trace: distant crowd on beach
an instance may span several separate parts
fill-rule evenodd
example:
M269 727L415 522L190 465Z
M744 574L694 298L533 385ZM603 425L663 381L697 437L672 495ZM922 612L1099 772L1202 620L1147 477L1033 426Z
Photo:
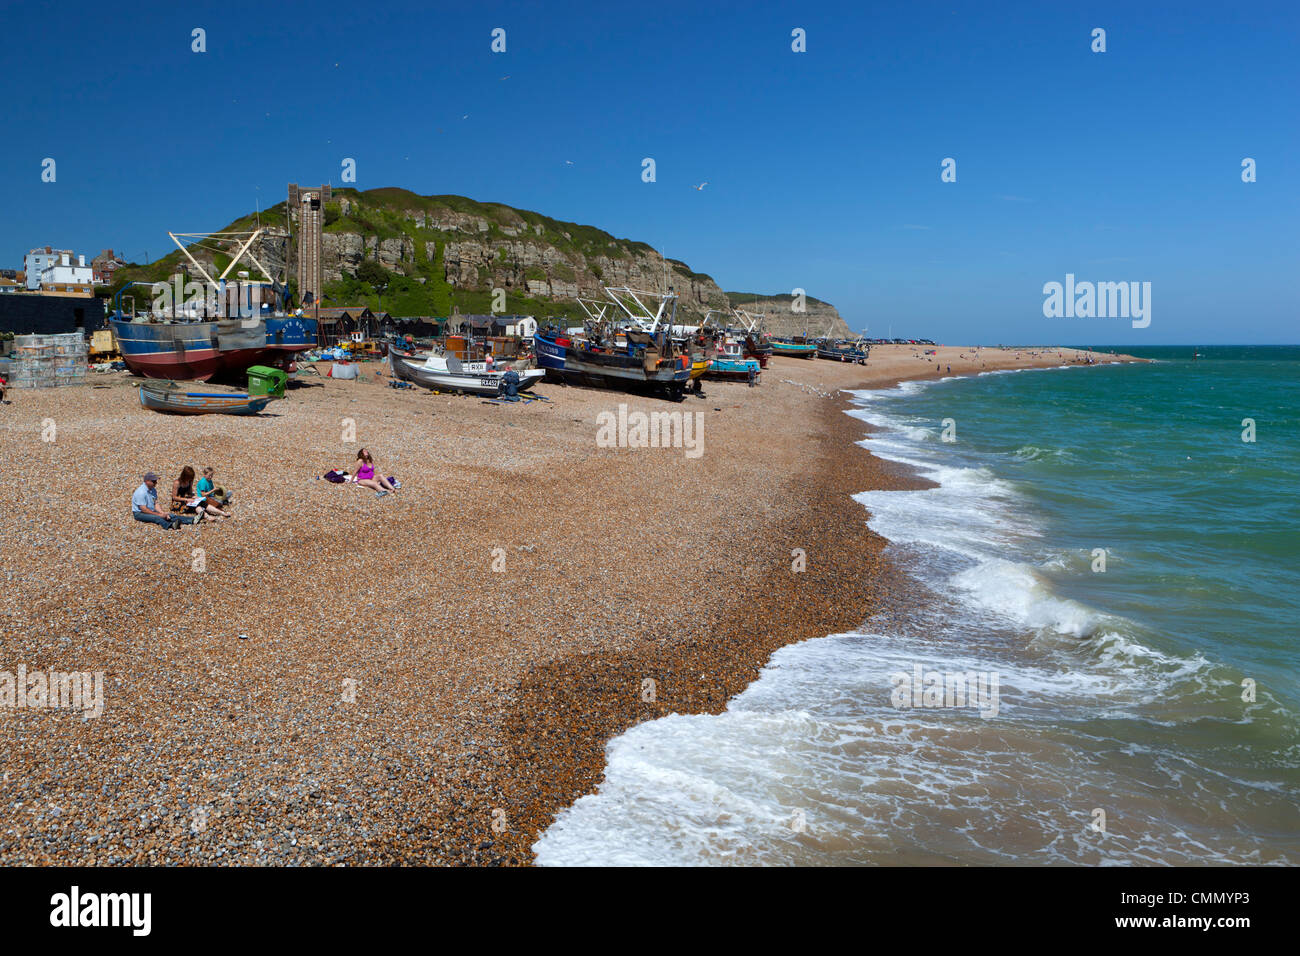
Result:
M998 346L997 351L1003 353L1013 353L1015 360L1050 358L1053 354L1063 364L1087 365L1100 364L1098 359L1088 350L1081 358L1077 354L1079 350L1071 350L1070 356L1059 349L1047 348L1015 349L1010 347ZM952 364L941 364L937 349L929 349L922 351L913 348L912 353L914 358L934 363L936 374L946 371L949 375L953 374ZM968 351L964 349L958 353L958 359L972 363L978 362L981 369L987 369L988 365L980 347L973 347ZM958 373L963 370L959 366Z

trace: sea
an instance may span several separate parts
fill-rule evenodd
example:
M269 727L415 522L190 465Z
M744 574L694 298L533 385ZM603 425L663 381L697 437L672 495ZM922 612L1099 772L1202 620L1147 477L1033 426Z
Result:
M598 790L562 811L534 846L540 865L1178 865L1300 862L1300 347L1123 348L1153 363L992 372L851 393L851 414L873 428L861 447L914 469L935 487L912 491L849 490L910 585L913 610L866 620L860 629L787 646L774 654L760 676L719 715L673 715L634 727L608 744L606 775Z

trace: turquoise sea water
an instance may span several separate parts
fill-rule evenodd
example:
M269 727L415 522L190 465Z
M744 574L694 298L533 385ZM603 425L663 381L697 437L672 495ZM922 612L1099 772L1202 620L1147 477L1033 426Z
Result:
M1143 349L1153 364L991 373L855 394L853 415L874 427L863 447L913 467L936 484L925 491L856 493L871 527L890 541L890 553L914 580L920 609L779 651L755 683L718 716L675 716L641 725L611 743L602 789L563 813L537 844L539 862L851 864L926 863L1171 864L1300 861L1300 376L1300 347L1257 348ZM900 675L996 675L997 711L895 694Z

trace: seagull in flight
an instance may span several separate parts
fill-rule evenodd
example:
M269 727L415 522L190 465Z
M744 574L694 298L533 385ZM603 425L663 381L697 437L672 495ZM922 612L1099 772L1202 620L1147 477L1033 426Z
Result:
M565 165L570 165L570 166L574 165L574 161L566 160L564 161Z
M505 75L500 78L502 81L507 80L511 78L511 75Z
M703 188L708 185L708 181L706 181L692 187L698 191L702 191Z

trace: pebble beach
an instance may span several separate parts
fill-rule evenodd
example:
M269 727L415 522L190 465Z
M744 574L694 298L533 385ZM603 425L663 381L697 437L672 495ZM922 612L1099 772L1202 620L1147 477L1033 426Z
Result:
M362 363L359 381L304 376L260 417L166 416L139 407L138 380L123 372L90 376L85 386L11 391L0 417L5 455L0 484L0 614L5 632L0 670L103 672L103 713L1 706L0 862L11 865L531 865L533 843L561 809L600 786L606 741L637 723L673 713L717 713L750 682L777 647L856 626L880 606L909 600L852 493L916 485L914 479L859 447L864 425L845 414L844 389L886 386L904 379L1084 363L1078 350L874 346L867 366L773 357L758 386L716 381L683 402L542 383L539 401L514 406L390 386L383 363ZM160 501L185 465L210 466L234 498L232 519L168 531L130 519L130 496L146 470L158 472ZM677 448L600 447L599 420L626 411L698 413L700 454ZM330 468L351 468L362 445L402 490L386 497L317 478Z

